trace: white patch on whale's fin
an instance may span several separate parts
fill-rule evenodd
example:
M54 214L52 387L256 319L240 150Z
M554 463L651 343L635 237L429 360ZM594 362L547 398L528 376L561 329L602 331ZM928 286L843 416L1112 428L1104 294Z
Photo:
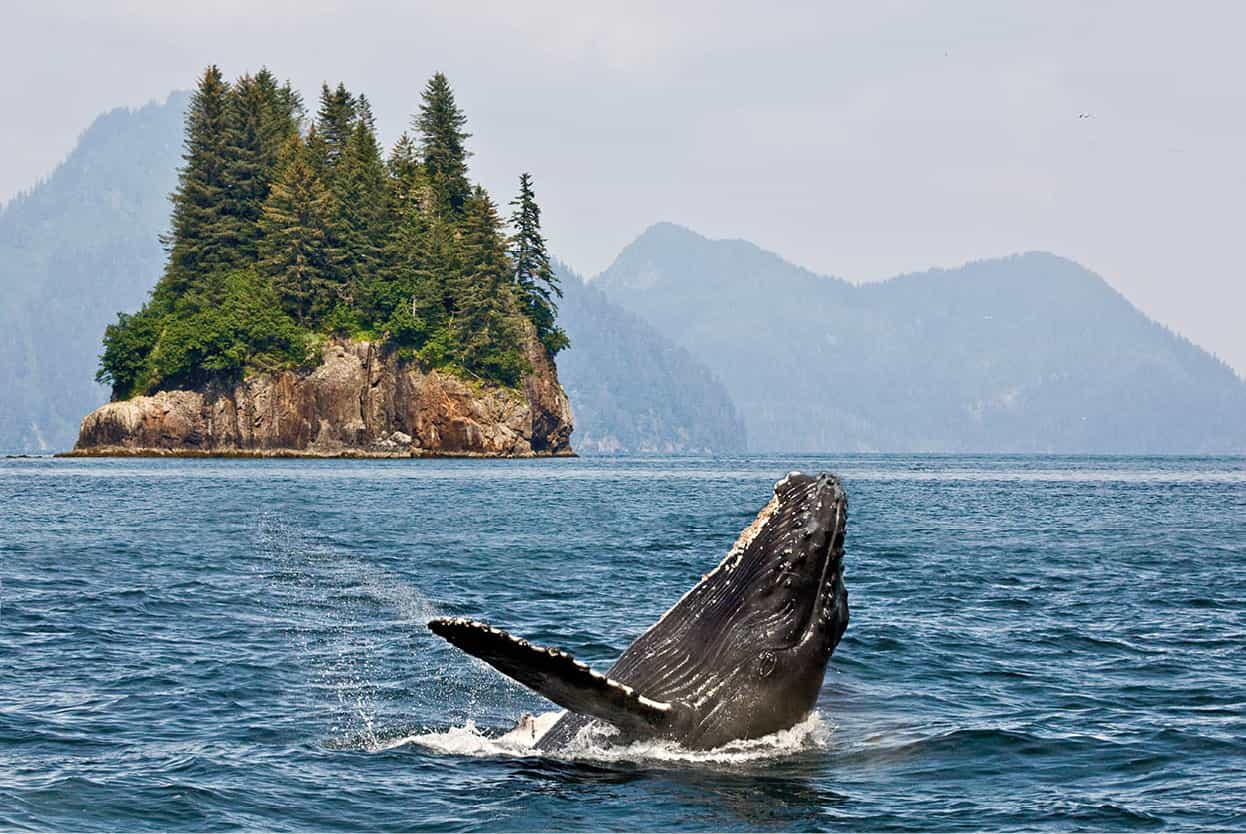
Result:
M647 698L628 686L597 673L560 649L539 647L491 626L463 618L437 618L428 623L429 629L462 650L485 661L496 669L564 708L600 719L625 730L647 735L659 733L672 717L672 705Z

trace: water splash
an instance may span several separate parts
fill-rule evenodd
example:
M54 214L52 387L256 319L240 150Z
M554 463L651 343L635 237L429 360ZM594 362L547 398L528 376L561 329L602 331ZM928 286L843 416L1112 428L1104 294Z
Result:
M721 766L742 765L783 758L811 750L829 748L833 727L816 711L795 726L760 738L734 741L710 750L692 750L668 740L637 741L625 745L615 744L613 730L594 721L586 726L566 748L552 753L538 750L531 736L513 732L492 736L480 730L473 721L442 731L412 735L387 741L375 749L388 750L410 744L441 754L471 757L492 758L546 756L567 760L601 764L628 763L666 763ZM545 729L563 713L553 712L537 717L537 722L545 722Z
M254 567L268 582L272 612L294 639L300 660L310 669L314 687L331 693L333 701L328 707L331 734L356 737L373 746L382 744L379 728L390 722L387 712L406 713L404 679L435 679L435 670L417 654L413 671L408 642L413 634L422 633L422 625L440 613L436 605L413 584L394 574L292 527L265 513L258 523L257 549L261 559Z

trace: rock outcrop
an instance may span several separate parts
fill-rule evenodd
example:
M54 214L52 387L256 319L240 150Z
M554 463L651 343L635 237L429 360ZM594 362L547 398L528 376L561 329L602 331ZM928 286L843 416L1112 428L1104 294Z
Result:
M72 456L159 455L370 457L443 456L515 457L570 455L571 409L552 362L534 337L529 337L527 353L533 369L518 389L467 381L443 372L424 370L371 342L332 340L323 347L323 363L309 372L286 371L253 375L230 389L174 390L107 404L84 417Z

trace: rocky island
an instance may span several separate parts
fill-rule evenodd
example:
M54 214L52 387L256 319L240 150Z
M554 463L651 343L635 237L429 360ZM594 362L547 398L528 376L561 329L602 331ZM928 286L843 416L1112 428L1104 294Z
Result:
M572 411L557 377L555 355L569 343L556 320L560 287L548 257L530 176L522 175L507 230L487 192L468 183L465 120L443 75L430 79L413 123L418 139L402 136L386 159L380 151L367 97L324 85L315 119L305 118L301 97L265 70L228 84L214 66L204 73L187 114L184 166L179 173L165 271L142 310L107 327L98 380L112 385L113 400L84 417L72 456L130 455L372 457L453 456L518 457L571 455Z
M572 425L569 403L557 379L554 366L532 343L533 370L518 388L470 383L438 370L425 371L369 342L336 340L324 345L323 363L308 374L290 370L257 374L229 388L164 391L106 404L83 419L77 446L65 456L152 456L397 457L438 456L497 457L569 456Z

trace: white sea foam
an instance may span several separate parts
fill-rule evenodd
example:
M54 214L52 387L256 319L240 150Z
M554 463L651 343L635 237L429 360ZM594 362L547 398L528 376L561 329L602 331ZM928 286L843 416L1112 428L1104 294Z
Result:
M462 727L452 727L444 731L411 735L387 741L376 746L375 751L387 750L412 744L443 754L480 757L517 757L540 755L535 747L536 742L563 713L558 710L528 719L535 723L535 728L522 725L502 735L492 736L480 730L470 718Z
M462 726L392 740L376 748L386 750L410 744L443 754L487 758L520 757L542 755L568 760L602 763L641 762L661 762L685 764L737 765L785 757L808 750L827 748L830 743L832 728L817 711L791 728L761 738L734 741L711 750L691 750L671 741L661 740L639 741L624 745L613 744L612 732L598 724L588 725L567 748L554 752L540 751L534 746L548 726L540 727L542 722L553 723L562 713L554 712L536 717L540 732L534 736L521 730L493 736L482 731L470 720Z

